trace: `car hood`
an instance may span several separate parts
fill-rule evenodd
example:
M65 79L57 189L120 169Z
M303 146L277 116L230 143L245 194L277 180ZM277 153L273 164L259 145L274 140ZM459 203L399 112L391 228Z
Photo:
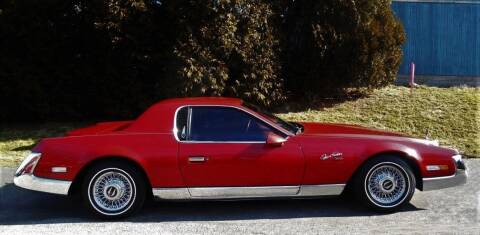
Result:
M399 133L363 127L356 125L337 124L321 123L307 123L299 123L304 126L304 130L301 135L308 138L348 138L370 140L378 141L383 143L390 142L400 143L409 145L412 144L419 146L417 144L430 146L439 148L442 151L447 151L449 156L453 154L458 154L458 150L450 147L440 146L438 140L421 139L409 136Z
M408 137L408 136L398 133L381 130L363 127L362 126L354 125L340 124L320 123L303 122L299 124L301 124L305 127L303 133L307 135L328 134L344 134L349 135L353 134L358 135L370 135L391 136L404 137Z

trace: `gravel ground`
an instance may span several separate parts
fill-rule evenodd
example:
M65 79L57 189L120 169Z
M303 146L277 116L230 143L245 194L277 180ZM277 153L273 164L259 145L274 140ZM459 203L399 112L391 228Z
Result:
M389 214L379 214L370 212L352 202L338 198L299 200L280 200L232 201L168 202L164 201L152 202L138 215L119 222L100 221L96 220L83 211L81 204L65 197L41 193L20 189L11 184L13 169L0 169L0 234L56 234L60 233L79 234L116 234L120 233L145 234L230 234L234 233L245 234L346 234L384 233L399 234L411 233L418 234L434 233L449 234L453 233L466 234L480 234L480 160L468 160L469 178L467 185L437 191L423 192L417 191L410 204L400 212Z

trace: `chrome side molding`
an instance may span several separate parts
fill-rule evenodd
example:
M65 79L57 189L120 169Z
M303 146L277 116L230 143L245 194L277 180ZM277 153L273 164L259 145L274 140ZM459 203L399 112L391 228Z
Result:
M332 196L336 195L340 195L343 191L345 187L345 184L327 184L325 185L303 185L300 187L300 191L298 196L328 196L332 195Z
M299 186L275 186L273 187L211 187L193 188L189 188L189 191L192 198L210 198L215 199L220 198L239 198L262 197L272 197L293 196L299 193Z
M182 188L153 188L153 195L161 199L179 200L192 199L231 199L254 198L285 197L307 197L340 195L343 191L345 187L345 184L328 184L324 185L312 185L290 186L272 186L250 187L204 187Z
M191 197L188 188L153 188L152 191L154 196L160 198L160 199L173 200L177 200L190 199Z

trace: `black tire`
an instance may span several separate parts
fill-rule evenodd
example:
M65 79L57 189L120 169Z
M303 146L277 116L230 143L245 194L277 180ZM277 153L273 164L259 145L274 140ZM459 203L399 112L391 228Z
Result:
M146 181L142 173L135 167L125 162L119 161L107 161L96 164L88 170L83 181L81 190L84 203L90 212L104 219L116 219L125 217L133 214L139 211L145 202L147 186Z
M400 157L392 155L386 155L377 157L365 163L356 175L353 181L353 192L357 199L365 205L370 208L380 212L391 212L399 209L410 201L415 191L416 181L414 174L410 166L403 160Z

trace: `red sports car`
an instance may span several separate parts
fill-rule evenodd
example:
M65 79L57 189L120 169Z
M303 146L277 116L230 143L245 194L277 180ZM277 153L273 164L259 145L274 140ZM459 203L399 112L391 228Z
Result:
M278 197L299 198L339 195L346 191L350 192L366 205L379 211L393 211L410 201L416 188L423 190L431 190L465 184L467 176L465 165L458 151L438 146L438 142L412 138L399 134L352 125L286 122L267 112L234 98L182 98L164 100L152 106L137 119L132 121L106 122L71 131L63 137L43 139L26 158L16 172L14 182L17 186L33 190L66 195L81 195L87 207L97 215L109 218L121 217L132 214L140 209L147 197L152 196L167 200L270 198Z

